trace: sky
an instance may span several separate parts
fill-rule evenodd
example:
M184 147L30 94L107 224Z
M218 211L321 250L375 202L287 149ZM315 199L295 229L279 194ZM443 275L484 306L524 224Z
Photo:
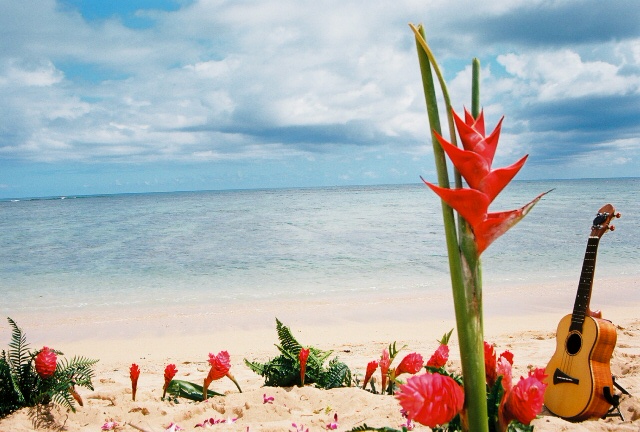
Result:
M489 131L505 116L494 167L508 166L527 153L529 157L517 180L640 176L640 3L636 0L503 0L499 2L456 0L318 0L104 0L0 0L0 198L168 191L418 183L420 176L435 180L435 168L414 37L408 23L423 24L428 41L444 73L455 111L470 107L471 61L475 56L481 63L481 101Z

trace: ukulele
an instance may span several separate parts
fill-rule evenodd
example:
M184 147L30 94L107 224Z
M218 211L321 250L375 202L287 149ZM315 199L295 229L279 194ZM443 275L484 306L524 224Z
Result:
M616 329L610 321L604 320L590 310L590 303L597 250L601 236L609 230L615 230L609 224L614 217L621 217L610 203L600 209L593 223L587 245L573 312L561 319L557 329L556 342L556 350L545 370L547 377L545 381L547 385L544 398L545 405L553 414L570 421L578 421L605 416L613 403L613 382L610 366L610 362L617 338Z

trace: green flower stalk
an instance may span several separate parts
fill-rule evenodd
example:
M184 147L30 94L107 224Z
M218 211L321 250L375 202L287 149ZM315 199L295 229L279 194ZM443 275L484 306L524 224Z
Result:
M481 262L480 255L492 242L523 218L544 194L540 195L520 209L494 213L488 211L489 205L503 188L510 182L524 164L526 156L509 167L491 169L500 132L501 121L489 135L485 134L484 117L480 110L479 93L479 60L473 59L472 98L472 113L466 112L463 120L452 109L445 81L437 63L425 39L423 27L410 25L415 35L436 164L438 185L425 182L442 200L442 210L449 263L464 383L465 405L462 415L462 424L465 430L480 432L489 432L486 393L483 327ZM432 69L437 76L443 95L449 126L450 142L442 137ZM451 160L455 168L455 189L450 187L445 153ZM464 147L459 149L456 140L456 128ZM470 187L462 187L462 177ZM457 228L453 210L458 213Z

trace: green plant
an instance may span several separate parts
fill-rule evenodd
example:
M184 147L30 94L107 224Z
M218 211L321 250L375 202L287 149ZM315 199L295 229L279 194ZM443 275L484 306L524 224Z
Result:
M303 347L294 337L288 327L284 325L276 318L276 328L280 344L276 346L281 354L265 363L261 363L244 359L245 363L252 371L265 378L265 386L288 387L300 384L300 373L301 367L298 354ZM340 361L336 357L329 361L328 367L324 368L324 363L332 353L332 351L323 351L309 346L309 355L305 375L305 383L315 384L319 387L327 389L341 387L350 386L352 381L352 375L348 366Z
M75 390L76 386L85 387L93 390L92 382L93 374L92 366L98 361L81 357L74 357L70 360L62 359L55 364L55 371L50 377L42 378L36 369L35 358L44 350L30 351L27 343L25 334L12 319L7 318L12 330L12 336L8 351L3 350L0 359L0 418L5 416L23 407L31 407L52 402L69 409L75 412L75 402L82 404L82 400ZM55 354L54 359L64 353L46 349Z

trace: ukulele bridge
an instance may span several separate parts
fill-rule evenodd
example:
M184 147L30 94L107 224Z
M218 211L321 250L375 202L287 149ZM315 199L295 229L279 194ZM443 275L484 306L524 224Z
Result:
M556 368L556 369L553 376L553 381L554 385L562 383L579 384L579 379L572 377L567 374L563 372L558 368Z

